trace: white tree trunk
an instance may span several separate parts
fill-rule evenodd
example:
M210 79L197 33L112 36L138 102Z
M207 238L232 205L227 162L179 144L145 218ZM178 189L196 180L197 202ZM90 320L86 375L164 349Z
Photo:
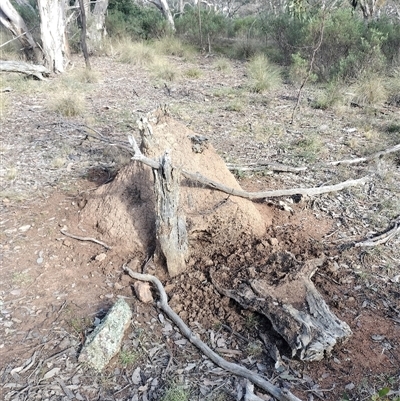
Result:
M41 35L46 62L47 67L52 71L58 73L62 73L69 60L69 49L65 31L66 27L66 23L64 5L64 0L38 0L38 5L41 21Z
M11 31L14 36L17 37L20 42L23 46L26 54L28 58L33 59L33 61L38 62L40 61L41 52L39 48L28 30L26 25L22 17L18 13L13 6L9 0L2 0L0 4L0 23L4 25L7 29Z
M173 31L177 30L175 28L174 20L171 13L167 0L150 0L150 3L154 4L162 13L164 17L165 17L171 30Z
M90 10L86 13L87 19L87 35L89 51L90 52L97 50L102 48L102 43L104 38L107 34L106 30L105 19L109 1L107 0L96 0L93 11L91 13Z

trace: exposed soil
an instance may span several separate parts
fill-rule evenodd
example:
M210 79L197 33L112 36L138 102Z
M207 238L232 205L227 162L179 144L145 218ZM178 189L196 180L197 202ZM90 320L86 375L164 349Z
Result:
M125 141L129 132L139 138L135 122L141 112L152 111L158 104L169 103L170 115L197 134L205 135L225 161L241 165L268 161L293 166L307 165L310 169L298 174L267 171L237 174L241 187L253 191L269 189L327 185L369 174L369 184L319 196L262 200L253 203L267 230L263 236L237 232L230 242L225 229L192 238L192 254L187 272L170 280L163 265L148 263L145 270L161 279L170 298L170 305L204 341L226 358L242 364L289 389L302 399L349 400L368 399L382 387L390 387L394 397L400 390L400 235L377 247L357 248L348 245L386 230L400 213L400 161L397 153L361 165L328 167L325 162L371 154L400 142L400 109L388 105L374 110L337 109L324 111L312 109L305 99L293 125L288 124L295 101L296 89L287 85L269 96L247 92L244 63L235 62L231 73L217 70L213 58L200 56L192 63L170 58L180 72L196 65L204 74L198 79L182 78L173 84L154 81L144 69L121 64L108 57L92 58L92 67L101 74L99 83L86 86L86 117L64 118L48 110L49 88L64 78L58 76L46 82L32 82L21 90L21 79L3 74L2 87L12 88L5 95L12 106L1 124L1 168L0 383L0 398L7 400L160 400L172 379L188 386L191 400L236 400L243 391L244 381L225 372L203 357L154 306L141 304L133 294L131 279L120 270L123 263L140 272L154 249L151 227L154 220L143 219L143 209L135 212L150 231L129 231L126 236L140 236L141 248L122 237L127 226L126 211L117 218L115 236L111 219L107 220L104 207L96 217L94 205L107 193L114 208L120 182L125 180L129 155L85 136L92 128L113 141ZM273 285L274 275L290 273L299 263L322 256L326 259L312 279L334 314L350 325L353 335L320 362L305 363L291 358L290 350L265 317L247 311L215 290L210 279L210 268L230 267L231 283L266 274ZM85 338L119 296L127 298L135 314L123 345L123 351L101 375L83 369L76 360ZM62 235L61 228L79 236L97 238L113 246L111 250L89 241L79 241ZM276 344L282 357L282 365L276 369L267 344ZM288 265L284 265L282 255L289 253L294 257ZM316 88L305 93L304 99L316 97ZM75 59L76 65L83 66L82 59Z

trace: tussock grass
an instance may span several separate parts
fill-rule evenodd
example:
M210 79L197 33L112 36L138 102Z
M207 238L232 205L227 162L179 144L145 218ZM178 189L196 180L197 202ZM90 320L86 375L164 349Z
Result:
M188 69L184 72L184 74L186 77L196 79L201 77L202 75L202 71L199 69L195 67L192 67Z
M155 79L172 82L178 79L179 75L177 68L164 57L159 57L155 59L150 68L152 74Z
M344 94L343 87L339 82L334 81L329 83L322 93L318 95L316 99L310 104L312 108L325 110L337 106L344 105L346 102Z
M94 84L99 82L100 77L99 73L93 70L90 70L86 68L82 68L82 69L73 70L69 75L75 80L80 83L87 84Z
M380 104L387 100L389 95L384 77L379 74L368 74L363 76L354 84L353 88L355 95L353 101L360 105L367 106L372 106Z
M147 45L142 42L133 42L129 39L122 39L114 45L114 47L117 57L118 61L128 64L132 64L138 66L143 66L148 65L154 62L156 55L154 49Z
M71 117L83 115L85 111L85 100L82 94L74 92L68 91L64 91L60 93L54 93L48 100L48 108L52 111L62 115L66 117Z
M279 67L273 64L271 64L266 56L260 54L251 59L248 65L248 74L250 82L250 87L251 91L258 93L262 93L278 88L282 84L281 71Z
M219 71L223 72L228 73L232 71L232 65L230 61L228 59L221 57L216 60L214 64L214 68Z
M155 49L156 53L165 55L170 56L174 56L184 58L185 60L192 59L196 52L194 48L182 42L179 38L172 36L166 36L158 40L153 43L153 48Z

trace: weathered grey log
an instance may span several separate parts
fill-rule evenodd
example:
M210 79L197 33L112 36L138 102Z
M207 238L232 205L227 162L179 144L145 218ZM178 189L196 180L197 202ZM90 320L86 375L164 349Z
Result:
M180 178L180 172L172 166L169 154L167 151L160 161L159 168L154 170L156 201L156 227L157 237L161 252L165 257L168 271L170 276L173 277L183 272L186 268L186 263L189 255L188 238L186 227L186 221L184 215L180 215L179 208Z
M266 316L271 322L274 328L286 341L291 348L293 356L297 355L301 360L310 361L317 361L323 359L325 355L330 353L337 342L344 340L352 334L350 327L344 322L339 319L332 313L322 297L318 292L310 279L317 269L324 261L320 259L315 259L304 264L300 271L283 280L277 285L270 285L269 280L258 279L243 281L237 288L231 289L225 288L220 284L221 278L229 276L229 268L223 268L217 271L215 269L211 270L211 278L214 285L220 293L233 299L246 309L258 312Z
M38 78L40 80L44 79L43 75L47 76L51 73L45 66L32 64L26 62L18 61L8 61L0 60L0 71L7 72L12 72L21 73Z

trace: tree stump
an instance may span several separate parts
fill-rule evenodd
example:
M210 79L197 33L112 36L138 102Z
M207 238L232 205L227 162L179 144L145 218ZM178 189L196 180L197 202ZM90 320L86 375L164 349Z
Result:
M292 356L296 356L305 361L317 361L323 359L325 355L330 353L337 342L344 340L352 334L348 325L333 314L313 284L311 278L319 266L323 265L324 259L311 260L304 264L298 263L290 253L271 256L271 266L260 266L258 275L253 273L254 279L244 274L239 278L232 278L232 273L228 267L222 265L220 269L212 269L211 274L212 282L220 293L237 301L242 307L265 315L271 322L275 330L286 340L292 351Z
M189 252L185 216L180 214L179 202L180 186L180 172L173 168L171 164L171 160L168 151L160 160L160 169L154 169L156 201L156 231L160 249L165 258L168 271L170 277L174 277L185 270Z

